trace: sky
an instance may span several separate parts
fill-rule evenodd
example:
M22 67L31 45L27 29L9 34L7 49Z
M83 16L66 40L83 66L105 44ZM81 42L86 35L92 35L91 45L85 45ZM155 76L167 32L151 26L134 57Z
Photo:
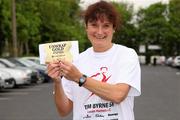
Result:
M154 3L160 2L164 3L168 3L170 1L168 0L105 0L108 1L112 1L123 2L127 3L126 2L134 5L135 12L137 10L139 9L137 8L145 8ZM80 4L85 10L86 6L88 6L90 4L94 3L95 2L100 0L81 0L81 4Z

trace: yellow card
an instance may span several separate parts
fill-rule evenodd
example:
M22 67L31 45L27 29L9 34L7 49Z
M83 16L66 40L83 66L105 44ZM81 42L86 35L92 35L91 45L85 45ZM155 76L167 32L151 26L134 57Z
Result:
M46 64L50 62L57 61L64 59L69 61L71 62L76 59L79 54L79 52L78 41L60 41L62 42L57 42L41 44L39 46L39 51L40 63L42 64Z

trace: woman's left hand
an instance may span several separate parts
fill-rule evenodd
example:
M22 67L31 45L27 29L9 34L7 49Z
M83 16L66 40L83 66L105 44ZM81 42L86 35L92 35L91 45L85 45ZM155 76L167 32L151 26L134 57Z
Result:
M61 74L67 79L72 81L79 82L79 78L83 75L82 74L72 63L65 60L62 60L61 63Z

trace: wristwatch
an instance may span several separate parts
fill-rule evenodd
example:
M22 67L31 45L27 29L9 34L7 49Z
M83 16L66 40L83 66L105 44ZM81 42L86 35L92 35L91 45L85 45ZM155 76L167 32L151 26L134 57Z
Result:
M87 76L83 74L80 78L79 81L79 85L80 87L86 82Z

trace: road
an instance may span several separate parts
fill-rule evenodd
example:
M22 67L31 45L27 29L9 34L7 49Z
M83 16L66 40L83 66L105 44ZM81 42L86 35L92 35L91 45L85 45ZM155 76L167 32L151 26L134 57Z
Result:
M69 117L59 119L59 116L56 110L55 105L53 99L53 93L52 95L53 88L52 83L47 83L45 84L36 85L28 86L24 86L14 89L4 90L4 91L0 93L0 120L71 120L72 116L73 115L67 116Z
M141 66L142 72L142 95L139 97L135 99L135 110L136 120L180 120L180 70L173 68L165 66L148 66L150 67L145 66Z
M180 71L176 69L168 67L162 66L141 66L142 70L142 96L135 98L135 112L136 120L180 120L180 114L179 116L180 110ZM28 86L23 86L15 89L11 89L5 90L0 92L0 120L72 120L72 114L64 118L59 117L57 112L55 106L52 93L53 89L53 83L47 83L45 84L34 85Z

